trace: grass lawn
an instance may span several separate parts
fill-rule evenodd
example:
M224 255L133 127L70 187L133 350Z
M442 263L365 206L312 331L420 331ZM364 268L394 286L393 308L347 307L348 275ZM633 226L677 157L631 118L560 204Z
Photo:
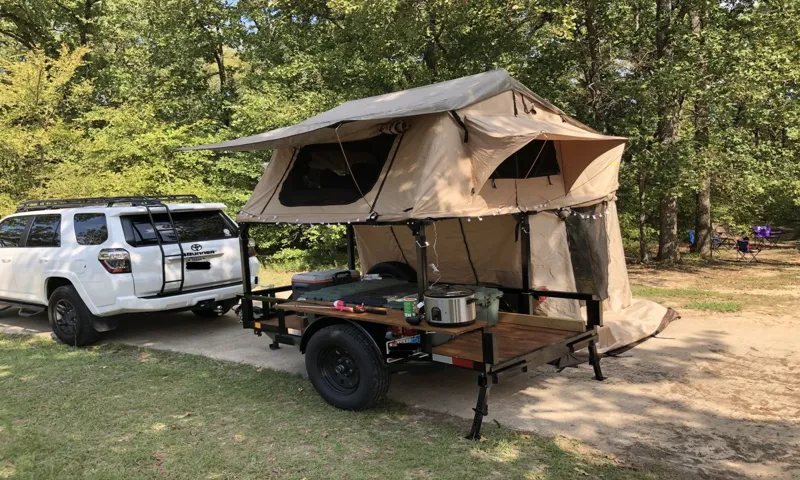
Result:
M665 469L630 469L613 458L564 439L545 439L487 424L485 441L473 442L462 439L469 422L388 403L372 410L358 413L337 410L324 403L304 378L245 365L222 362L196 356L105 344L85 349L75 349L38 337L0 335L0 478L175 478L198 479L233 478L405 478L467 479L476 478L602 478L607 479L672 477Z

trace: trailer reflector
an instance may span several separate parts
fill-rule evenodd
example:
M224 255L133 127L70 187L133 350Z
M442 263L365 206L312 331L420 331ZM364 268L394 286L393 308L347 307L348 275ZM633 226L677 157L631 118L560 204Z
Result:
M465 368L474 369L475 365L475 361L452 357L446 356L438 354L432 354L431 359L436 362L448 364L457 366Z

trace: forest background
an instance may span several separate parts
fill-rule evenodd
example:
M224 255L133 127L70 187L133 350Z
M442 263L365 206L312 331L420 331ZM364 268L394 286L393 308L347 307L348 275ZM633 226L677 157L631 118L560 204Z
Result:
M230 139L292 124L349 100L502 68L577 119L605 133L629 137L618 195L622 228L629 256L639 260L678 261L689 229L697 230L696 252L709 256L712 226L725 225L736 235L755 224L790 225L800 220L800 3L793 0L329 0L0 0L0 216L11 212L24 199L112 195L194 193L205 200L228 203L233 214L246 201L271 153L175 152L176 147ZM319 266L341 243L343 227L282 227L259 232L259 244L275 267L297 270Z

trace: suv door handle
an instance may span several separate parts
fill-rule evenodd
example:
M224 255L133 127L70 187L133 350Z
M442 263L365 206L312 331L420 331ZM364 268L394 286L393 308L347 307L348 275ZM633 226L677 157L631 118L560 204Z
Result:
M47 263L49 262L49 258L40 258L40 263Z
M0 259L1 262L2 260L2 263L11 263L11 259L3 258L4 259Z

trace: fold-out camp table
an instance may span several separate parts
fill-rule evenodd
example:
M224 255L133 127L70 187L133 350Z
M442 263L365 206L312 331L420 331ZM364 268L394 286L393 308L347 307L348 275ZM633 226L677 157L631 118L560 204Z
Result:
M597 328L603 324L600 301L590 295L565 292L531 290L528 294L583 300L587 306L588 321L545 317L534 315L500 312L496 326L482 321L451 327L432 325L424 321L416 326L407 323L402 310L388 308L385 314L344 312L331 309L331 302L276 298L276 293L292 289L288 286L260 290L244 295L244 302L261 301L263 316L251 320L243 318L244 328L252 328L257 335L267 334L273 341L270 347L277 350L280 344L297 345L304 353L310 336L316 331L336 321L352 322L372 334L390 372L405 370L411 363L428 362L440 363L477 372L479 390L472 427L468 438L479 439L483 417L488 414L488 396L491 386L504 376L524 372L541 365L555 362L587 347L596 379L603 380L595 345L598 339ZM393 327L400 327L406 332L400 337L385 335Z

